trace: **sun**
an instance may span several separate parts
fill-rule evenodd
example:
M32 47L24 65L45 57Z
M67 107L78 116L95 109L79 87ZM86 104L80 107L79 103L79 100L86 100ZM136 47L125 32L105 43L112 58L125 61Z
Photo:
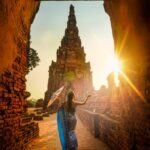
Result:
M119 73L120 69L120 63L117 58L113 58L115 59L112 61L112 68L114 72L115 73Z
M109 73L113 72L114 74L115 85L118 86L119 86L119 78L118 80L119 73L121 70L121 63L118 58L114 56L112 59L113 60L110 60L108 67L107 71L108 69L108 73Z

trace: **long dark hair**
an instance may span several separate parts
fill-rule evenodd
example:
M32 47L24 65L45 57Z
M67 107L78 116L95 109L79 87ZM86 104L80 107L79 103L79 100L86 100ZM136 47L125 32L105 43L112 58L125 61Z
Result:
M72 91L70 91L67 96L68 110L71 111L72 109L73 99L75 95L74 94Z

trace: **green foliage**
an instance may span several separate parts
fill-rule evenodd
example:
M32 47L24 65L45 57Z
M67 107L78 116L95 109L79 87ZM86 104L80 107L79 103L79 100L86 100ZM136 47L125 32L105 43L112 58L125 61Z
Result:
M63 75L63 80L66 81L71 81L75 79L75 73L72 71L68 71L70 72L65 72Z
M32 48L29 48L27 52L28 54L28 71L34 70L32 69L34 68L38 65L40 64L38 64L40 61L40 59L37 52L35 52L37 51Z
M25 93L25 98L24 96L25 99L31 96L31 93L27 91Z
M44 100L41 98L37 100L35 106L36 107L43 107Z
M36 101L37 100L30 98L32 99L27 100L27 103L28 107L35 107Z

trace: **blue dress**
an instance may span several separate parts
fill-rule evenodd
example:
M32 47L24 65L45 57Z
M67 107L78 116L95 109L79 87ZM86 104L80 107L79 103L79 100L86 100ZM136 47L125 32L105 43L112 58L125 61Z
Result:
M59 135L60 141L62 148L62 150L76 150L78 146L78 143L77 138L75 132L76 123L77 121L76 122L75 112L75 108L70 111L66 111L66 110L63 105L59 108L59 109L57 113L57 122ZM71 138L72 140L70 141L69 139Z
M59 135L60 141L62 148L62 150L67 150L67 126L66 115L65 108L62 106L61 106L58 111L57 114L57 122Z

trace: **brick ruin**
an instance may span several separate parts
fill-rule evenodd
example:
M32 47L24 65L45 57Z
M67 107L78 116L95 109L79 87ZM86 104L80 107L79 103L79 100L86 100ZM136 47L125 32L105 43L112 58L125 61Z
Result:
M30 117L26 116L25 111L26 87L26 81L25 77L28 71L27 64L27 48L29 47L30 33L30 28L33 21L34 17L38 10L39 6L39 2L29 1L24 0L10 1L6 0L0 2L0 37L1 59L0 58L1 65L0 69L3 69L0 73L0 150L8 149L15 150L25 149L28 143L33 139L38 136L39 132L38 124L32 121Z
M61 41L61 46L58 48L57 53L57 60L56 62L52 61L51 65L49 68L49 73L48 88L46 92L45 91L44 108L45 108L51 96L65 81L65 78L67 78L66 80L70 80L73 88L75 92L77 98L83 98L87 93L92 91L93 90L92 79L92 73L90 70L90 63L85 61L85 56L84 47L81 46L81 42L80 38L78 34L78 29L76 25L76 19L73 5L70 5L70 12L68 18L67 27L65 31L65 35Z
M149 47L150 39L149 32L150 20L150 1L132 0L133 1L116 0L104 0L104 4L105 10L110 17L116 50L116 52L122 60L129 60L124 62L126 67L123 70L144 96L144 101L137 95L125 80L121 78L121 86L119 91L125 91L123 92L116 93L116 97L112 96L111 94L106 96L107 90L102 91L97 95L85 106L78 111L78 115L94 135L101 138L103 140L113 149L120 150L145 150L149 149L150 134L149 132L150 120L149 122L150 110L149 101L150 97L149 93L150 89L149 82L150 84L149 62L150 52L149 54L150 45ZM23 0L16 0L12 1L6 0L4 1L0 1L0 66L0 149L14 149L16 150L25 149L25 145L34 137L38 135L38 128L36 124L30 121L29 117L23 117L25 94L25 88L26 62L27 56L25 51L29 41L30 27L39 6L39 2Z
M118 0L120 1L114 0L110 1L106 0L104 2L104 7L106 12L110 17L116 52L123 64L122 71L125 75L120 74L120 84L119 88L112 88L104 89L100 91L81 109L79 109L78 114L83 122L90 130L96 137L97 136L103 140L109 145L111 149L122 150L148 150L150 147L150 129L149 131L150 123L149 117L150 115L150 107L149 103L150 93L149 95L150 88L149 84L150 82L149 78L150 74L149 70L150 46L149 47L150 39L149 35L150 31L149 27L150 25L150 2L146 1L134 0L130 1ZM125 76L128 77L129 81L125 79ZM95 130L98 133L95 135Z

